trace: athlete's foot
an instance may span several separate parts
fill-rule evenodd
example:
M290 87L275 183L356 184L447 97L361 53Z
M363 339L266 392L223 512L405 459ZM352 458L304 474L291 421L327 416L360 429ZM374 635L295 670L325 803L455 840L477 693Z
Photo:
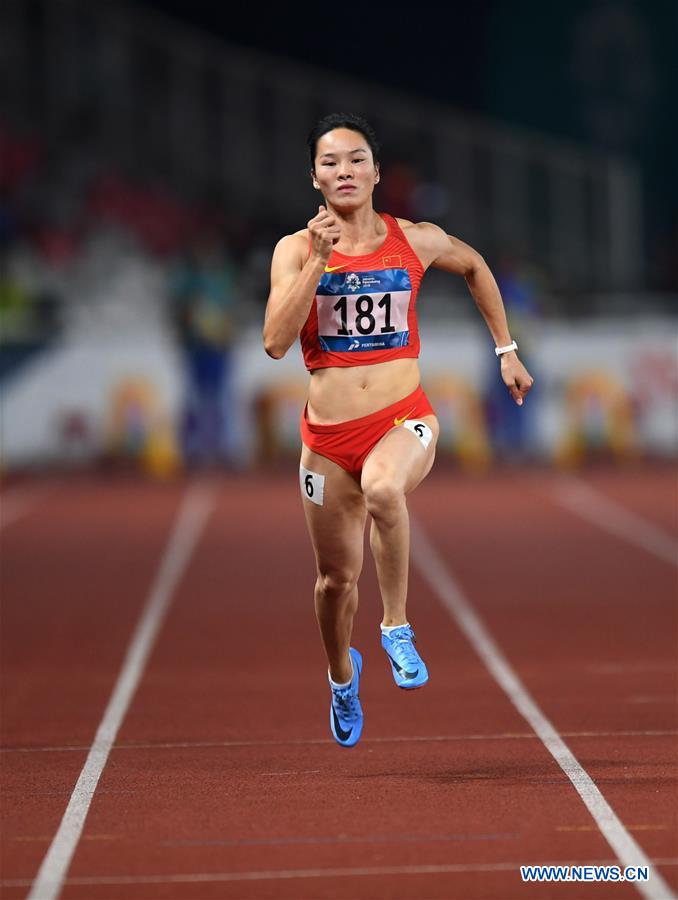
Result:
M406 624L386 629L382 625L381 642L391 664L393 676L397 686L404 689L414 689L423 686L428 680L428 672L426 666L414 646L415 640L415 635L410 625Z
M360 653L351 647L349 651L353 667L353 674L351 680L345 685L337 685L329 678L332 696L330 711L330 723L332 733L335 739L341 746L350 747L356 744L361 736L363 724L363 715L359 697L359 686L362 667L362 658Z

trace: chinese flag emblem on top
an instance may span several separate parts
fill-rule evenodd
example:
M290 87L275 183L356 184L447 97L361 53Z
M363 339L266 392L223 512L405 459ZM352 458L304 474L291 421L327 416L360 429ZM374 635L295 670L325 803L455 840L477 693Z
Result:
M399 255L395 255L391 256L387 256L383 257L383 263L386 268L402 268L402 257Z

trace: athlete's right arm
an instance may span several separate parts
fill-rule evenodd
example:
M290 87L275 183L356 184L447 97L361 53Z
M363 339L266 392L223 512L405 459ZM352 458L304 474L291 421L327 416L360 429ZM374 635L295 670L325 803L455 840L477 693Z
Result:
M264 347L268 355L275 359L281 359L297 338L307 319L319 282L331 253L333 244L339 239L339 227L334 218L322 206L317 216L309 222L309 233L311 237L311 253L304 262L305 244L298 234L285 236L277 243L273 256L271 270L271 288L266 308L263 332Z

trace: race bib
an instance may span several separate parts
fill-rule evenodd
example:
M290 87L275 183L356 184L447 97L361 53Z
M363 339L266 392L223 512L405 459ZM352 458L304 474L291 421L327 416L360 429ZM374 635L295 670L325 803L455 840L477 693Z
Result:
M311 471L300 465L299 476L302 495L312 502L317 505L322 506L324 502L324 496L325 476Z
M321 348L326 351L349 352L373 351L407 346L409 342L408 313L412 289L408 269L395 268L365 272L347 272L325 273L321 278L315 299L318 319L318 335Z
M421 420L415 419L404 421L404 427L408 429L418 437L425 449L428 447L432 438L432 430L426 423Z

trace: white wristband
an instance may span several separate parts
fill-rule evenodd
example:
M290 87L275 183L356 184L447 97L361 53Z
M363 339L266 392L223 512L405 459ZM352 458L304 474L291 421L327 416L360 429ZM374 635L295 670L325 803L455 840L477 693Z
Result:
M511 344L506 346L500 347L495 347L495 353L498 357L504 353L512 351L517 350L518 346L514 339Z

